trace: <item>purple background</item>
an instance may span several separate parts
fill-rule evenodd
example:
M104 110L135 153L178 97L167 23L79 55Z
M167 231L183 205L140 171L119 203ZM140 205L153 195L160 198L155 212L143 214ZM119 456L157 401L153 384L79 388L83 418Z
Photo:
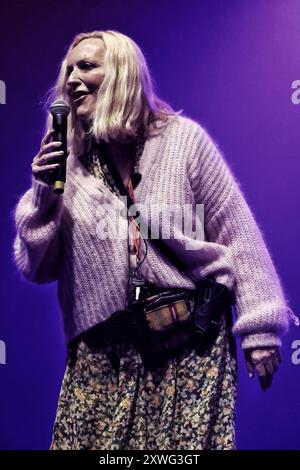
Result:
M64 365L65 354L55 285L37 286L22 281L11 259L13 234L12 211L20 195L30 186L30 163L38 150L44 124L44 114L39 103L56 77L59 64L68 44L77 32L98 29L116 29L132 37L144 51L156 81L159 94L178 110L183 108L186 114L202 123L221 147L242 188L264 234L291 305L296 314L299 307L299 152L300 144L299 131L300 107L291 102L291 83L300 77L299 51L300 41L300 2L296 0L266 0L144 1L96 0L53 2L23 2L14 0L1 5L1 46L0 79L5 81L7 89L7 105L0 105L1 133L1 292L0 339L7 343L7 365L0 365L0 449L48 449ZM237 421L237 444L239 449L300 449L300 401L299 388L300 366L291 364L292 341L300 338L300 329L292 328L284 340L283 363L274 380L272 389L265 393L260 391L257 381L248 379L243 358L240 352L239 395Z

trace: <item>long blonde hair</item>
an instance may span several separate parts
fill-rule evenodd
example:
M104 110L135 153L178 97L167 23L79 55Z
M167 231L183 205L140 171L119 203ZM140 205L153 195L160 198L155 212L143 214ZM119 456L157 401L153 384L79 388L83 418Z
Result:
M62 99L69 104L71 109L68 128L68 141L73 150L74 154L80 154L86 150L87 137L92 137L97 141L103 140L107 142L111 139L117 140L130 138L134 139L142 125L147 138L158 133L180 112L176 112L165 102L158 98L155 92L152 78L142 51L134 41L122 33L109 31L95 31L87 33L81 33L75 36L62 62L57 80L53 88L49 91L45 104L48 110L51 103L57 99ZM98 38L102 40L106 49L104 60L104 79L98 91L95 111L91 117L91 123L89 130L84 130L80 121L77 117L66 90L67 76L67 57L70 51L83 40L90 38ZM51 115L48 115L47 128L51 127Z

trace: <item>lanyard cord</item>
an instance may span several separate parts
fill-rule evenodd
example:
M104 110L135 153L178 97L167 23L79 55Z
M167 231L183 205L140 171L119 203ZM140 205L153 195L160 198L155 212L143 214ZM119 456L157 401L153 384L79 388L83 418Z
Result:
M136 220L140 215L138 210L135 215L131 215L127 214L129 225L128 229L134 236L129 237L130 241L129 246L129 256L135 258L135 267L133 271L129 273L126 292L126 298L127 298L129 290L131 284L138 286L145 284L145 280L138 271L145 260L148 252L148 247L145 238L141 237L140 228ZM109 157L106 147L104 143L99 144L101 156L107 168L109 176L112 178L120 194L127 197L127 211L133 205L135 204L133 190L141 180L141 175L138 171L139 158L140 158L143 151L145 140L140 138L140 142L137 142L137 148L134 166L134 172L130 180L127 188L126 188L120 175L113 161ZM145 253L141 261L139 260L140 250L140 242L142 238L145 246ZM131 242L133 239L133 246Z
M150 224L147 231L148 235L148 238L151 239L158 249L171 264L175 266L179 271L185 271L185 265L182 261L170 247L161 239L154 237L152 240ZM128 203L128 207L132 206L134 202L123 182L114 164L109 157L105 148L103 148L103 154L102 152L103 159L107 165L108 170L113 178L116 185L121 195L127 196ZM145 244L146 249L146 253L143 259L135 271L136 272L144 261L147 254L147 245L146 240L142 238ZM141 178L141 174L137 172L132 176L135 176L137 183L133 187L137 185ZM138 211L134 217L135 218L139 217L139 213ZM141 156L142 151L140 151ZM135 159L138 161L138 158Z
M102 159L104 163L104 170L106 165L105 175L109 183L112 179L120 194L127 197L128 204L127 207L134 205L134 195L129 193L122 180L117 169L112 161L109 157L105 144L102 142L98 145L101 150L98 154ZM170 247L161 239L153 238L153 242L156 246L164 258L180 271L184 273L186 266L182 261ZM138 171L139 165L139 160L143 152L144 145L146 140L142 129L140 128L137 141L134 168L134 172L131 178L132 188L133 190L139 183L142 176ZM141 237L145 246L145 253L143 259L139 262L136 263L137 265L135 269L129 274L128 279L126 295L126 298L129 290L130 282L136 286L142 285L145 281L143 277L138 272L141 266L145 260L148 252L148 246L145 238ZM147 230L148 238L152 239L151 234L150 225ZM138 211L135 216L130 216L135 220L140 215Z

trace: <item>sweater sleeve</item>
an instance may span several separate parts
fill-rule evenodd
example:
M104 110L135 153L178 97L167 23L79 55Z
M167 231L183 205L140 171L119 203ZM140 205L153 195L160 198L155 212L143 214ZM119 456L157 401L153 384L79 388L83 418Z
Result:
M196 132L194 143L195 151L190 162L190 181L196 197L196 203L204 203L205 229L209 241L225 245L229 249L235 275L234 291L237 320L233 327L233 333L241 338L242 349L281 345L280 335L287 331L289 322L293 315L286 302L279 278L266 245L261 231L247 203L239 185L228 165L214 143L205 130L198 128Z
M59 262L61 246L60 241L60 223L63 205L63 197L55 194L52 187L47 185L32 178L32 187L21 198L15 210L15 221L17 233L14 242L13 251L14 259L18 269L25 278L33 282L40 283L45 283L53 281L57 279L59 270Z

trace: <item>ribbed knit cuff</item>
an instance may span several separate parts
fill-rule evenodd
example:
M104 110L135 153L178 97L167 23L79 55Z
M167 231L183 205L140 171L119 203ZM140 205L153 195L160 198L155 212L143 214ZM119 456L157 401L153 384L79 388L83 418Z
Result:
M260 333L262 334L258 334L248 335L242 338L241 342L241 346L243 350L255 348L264 347L281 346L282 344L281 339L276 334L270 333Z
M54 193L53 185L48 185L42 182L37 180L32 176L33 199L33 205L41 210L41 211L46 210L58 201L62 196Z

